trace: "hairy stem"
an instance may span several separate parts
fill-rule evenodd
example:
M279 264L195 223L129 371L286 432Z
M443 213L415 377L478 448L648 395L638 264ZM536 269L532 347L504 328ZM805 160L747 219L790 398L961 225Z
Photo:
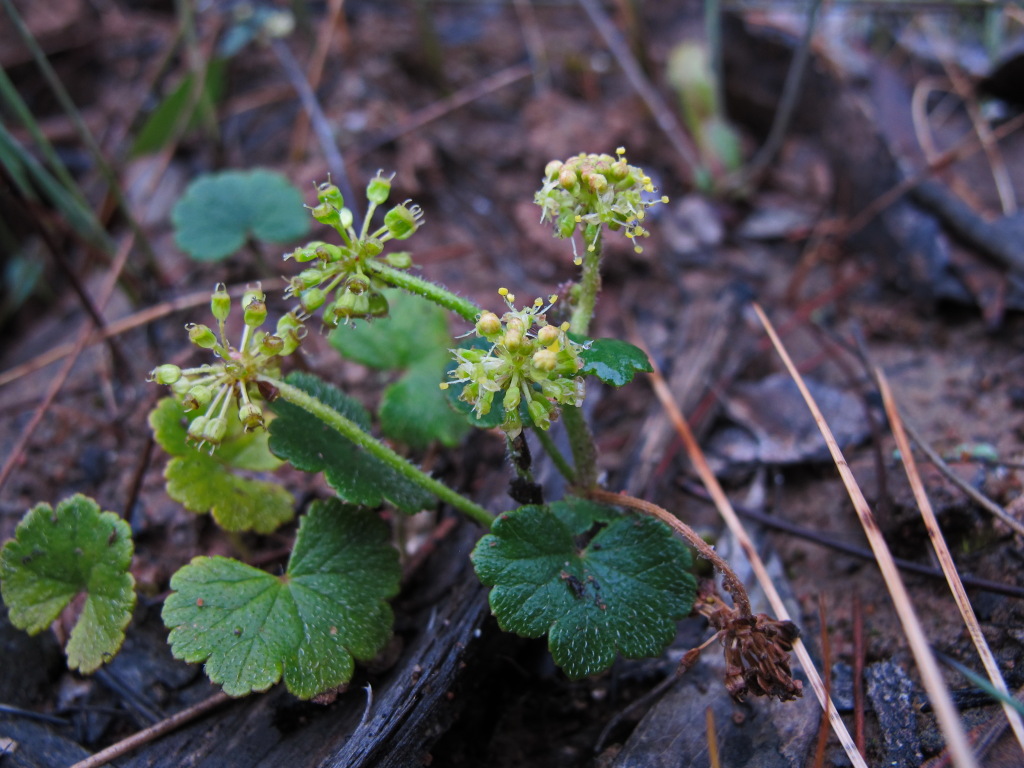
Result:
M565 479L571 483L575 481L575 473L572 467L562 453L554 443L546 430L536 429L534 433L543 449L547 454L554 464L556 468Z
M600 267L603 243L600 229L591 247L587 246L584 251L581 276L578 285L578 293L575 298L575 306L570 323L570 332L584 336L587 335L590 323L594 314L597 298L601 285Z
M723 577L723 585L733 598L736 607L742 617L752 617L752 612L749 597L742 583L726 561L689 526L663 508L650 502L622 493L615 493L598 489L591 489L587 493L588 498L608 504L637 510L661 520L682 536L697 550L698 554L711 562L714 567L720 571Z
M494 517L488 511L471 500L430 476L399 455L387 446L370 435L352 421L299 388L280 380L260 375L259 379L277 388L280 397L312 414L404 476L468 516L486 529L490 529Z
M470 323L475 323L482 310L471 301L455 294L439 285L401 270L394 269L376 260L370 259L363 263L365 269L391 285L421 296L457 314Z
M575 466L575 484L584 489L594 489L597 479L597 449L591 432L581 408L566 407L562 409L562 416L569 438ZM570 324L570 332L586 337L594 312L598 293L601 286L600 266L602 250L601 230L594 239L592 251L588 246L584 252L581 275Z
M584 416L582 407L567 406L561 409L561 416L567 432L575 466L575 471L573 475L573 483L580 488L588 491L596 487L597 479L597 450L592 434Z

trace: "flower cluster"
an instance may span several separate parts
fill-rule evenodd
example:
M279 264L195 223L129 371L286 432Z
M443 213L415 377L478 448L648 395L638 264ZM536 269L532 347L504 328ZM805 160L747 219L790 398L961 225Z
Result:
M523 402L534 426L547 430L558 405L580 405L585 393L584 380L578 373L583 365L580 355L581 345L567 337L568 323L557 326L547 323L546 313L557 300L557 295L549 296L547 304L538 297L530 308L518 310L514 306L515 296L503 288L498 291L510 309L500 317L492 312L483 312L476 321L476 335L490 343L488 348L463 348L452 350L458 365L449 373L453 383L465 384L459 398L472 405L478 418L489 413L496 394L503 393L501 400L505 414L502 429L512 437L518 436L523 427L520 406ZM442 389L448 388L449 382L441 383Z
M386 317L389 310L388 302L380 290L383 286L368 265L379 257L388 267L405 270L413 264L408 252L391 253L381 256L388 241L408 239L423 223L423 210L407 201L392 207L385 213L383 225L370 233L370 222L378 206L385 203L390 194L393 176L378 175L367 186L368 211L360 231L355 230L353 212L344 206L342 194L336 185L326 181L318 187L318 204L311 211L315 219L334 228L342 238L342 246L315 240L285 255L285 259L293 258L300 262L314 262L291 280L287 293L299 299L301 312L308 316L322 307L323 323L332 328L353 318Z
M259 384L260 375L276 376L279 370L279 359L296 351L305 333L305 327L294 313L283 316L278 322L274 334L259 330L267 316L265 297L258 284L248 287L242 299L244 328L240 344L234 348L226 339L225 324L231 309L231 299L223 284L218 284L211 296L211 310L217 322L217 331L205 325L191 323L185 326L191 342L198 347L212 351L219 362L184 369L172 364L160 365L150 373L149 380L170 387L180 399L186 411L204 411L190 422L188 438L200 446L209 445L212 451L230 432L229 416L236 415L246 432L263 427L264 421Z
M655 189L650 178L640 168L627 164L624 149L619 147L614 158L606 154L582 154L564 161L552 161L545 168L543 185L534 200L542 209L542 221L554 222L556 236L571 238L580 226L587 249L594 251L602 225L615 232L622 228L638 253L643 251L636 239L650 235L642 225L647 208L659 202L668 203L668 197L654 198ZM582 258L577 255L576 264L582 263Z

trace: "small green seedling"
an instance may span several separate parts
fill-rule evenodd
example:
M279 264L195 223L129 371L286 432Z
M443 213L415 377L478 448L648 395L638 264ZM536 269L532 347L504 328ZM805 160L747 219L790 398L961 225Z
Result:
M393 631L388 599L397 593L400 573L381 507L406 515L443 504L461 512L486 531L470 555L500 627L526 637L547 637L553 659L571 679L605 672L619 655L634 658L660 654L675 635L676 621L694 612L705 615L727 649L729 691L739 699L750 693L787 699L800 695L787 661L796 632L791 624L753 615L742 586L721 559L687 526L648 501L606 492L597 483L596 448L581 408L591 379L621 387L651 366L642 351L624 341L588 337L599 291L603 236L620 231L640 250L646 209L659 202L648 175L627 161L621 148L615 155L583 155L548 164L536 201L558 237L571 239L581 278L563 297L553 294L520 303L507 288L489 310L413 274L411 253L391 249L423 226L423 212L409 201L390 206L391 178L379 174L367 185L368 215L358 228L336 185L321 184L312 216L338 233L335 243L317 239L284 256L302 265L286 290L297 306L271 324L260 287L251 286L241 301L242 327L237 344L230 340L232 300L222 285L211 296L212 325L188 324L188 337L209 359L193 367L158 365L149 378L172 391L149 415L156 440L170 456L165 473L169 495L194 512L209 512L224 529L269 532L291 518L295 501L271 474L283 463L322 476L337 497L314 502L302 516L288 570L276 576L227 557L198 557L175 574L162 614L176 658L205 663L208 676L233 697L264 690L280 680L299 698L313 698L351 680L355 661L372 659ZM88 660L69 645L69 663L88 670L117 648L132 605L128 527L79 497L58 507L33 510L3 551L3 596L17 625L37 632L49 624L77 591L89 589L81 634L98 634ZM375 423L410 456L435 442L453 446L470 428L501 429L516 476L509 492L521 505L496 515L433 477L372 433ZM209 256L238 246L248 228L259 235L244 174L235 174L191 190L175 211L180 239ZM282 374L290 355L300 348L315 315L342 356L378 370L401 372L384 393L378 418L336 386L310 373ZM565 498L545 502L524 445L530 431L568 482ZM723 572L734 607L709 593L698 598L689 552L678 532ZM562 454L547 433L558 420L565 425L572 457ZM447 324L449 312L472 326L461 339L451 339ZM75 577L53 584L54 572L76 562ZM110 605L101 621L92 619L99 596Z

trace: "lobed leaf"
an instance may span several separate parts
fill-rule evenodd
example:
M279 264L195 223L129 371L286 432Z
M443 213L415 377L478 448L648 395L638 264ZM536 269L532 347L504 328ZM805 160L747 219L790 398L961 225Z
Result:
M607 670L619 653L631 659L659 654L675 635L675 622L690 613L695 596L695 578L688 571L691 561L689 550L665 525L651 518L627 516L610 510L602 513L589 506L558 503L547 506L525 506L500 516L475 548L471 558L482 583L492 587L489 602L501 628L529 638L547 634L553 660L573 679ZM600 531L583 547L578 547L574 537L591 524L602 524Z
M288 242L304 236L309 231L309 217L303 206L302 194L281 174L261 169L249 171L229 171L203 176L192 183L172 211L176 245L198 261L219 261L240 249L249 238L278 243Z
M211 514L222 529L229 531L242 531L253 530L260 533L271 533L294 516L294 499L291 493L278 484L235 474L213 457L195 450L192 455L175 457L168 462L164 472L167 494L192 512Z
M436 503L432 495L385 463L345 438L327 424L298 406L279 399L272 406L277 416L270 425L270 450L297 468L309 472L324 472L328 484L345 500L351 503L371 507L379 506L385 498L402 511L413 513ZM293 373L286 378L287 382L303 390L366 430L369 426L369 414L363 406L334 387L311 374Z
M594 375L606 383L617 387L631 382L636 372L649 372L653 370L645 353L636 346L617 339L605 338L595 340L582 350L581 357L584 363L581 373Z
M12 624L34 635L46 629L77 596L84 593L85 599L70 636L66 649L69 667L88 674L115 655L120 647L135 604L134 579L128 571L133 553L130 525L111 512L102 512L96 502L82 495L75 495L59 503L55 511L47 504L39 504L30 511L18 525L14 539L6 542L0 553L0 592L8 608Z
M261 533L269 533L293 518L295 501L290 492L275 483L238 474L234 470L261 472L274 470L283 463L269 451L267 430L256 430L245 434L240 421L230 420L230 433L212 455L187 443L188 424L199 412L185 413L180 403L173 398L163 398L149 415L149 422L158 444L172 456L164 471L167 494L192 512L210 513L221 527L230 531L254 530Z
M265 690L283 677L288 690L304 700L351 680L356 660L370 660L384 647L390 635L394 615L385 600L398 593L400 570L397 551L388 544L389 530L377 514L333 500L315 502L301 521L287 571L280 578L225 557L199 557L177 572L171 580L172 592L162 611L174 657L191 662L205 662L206 674L232 697Z

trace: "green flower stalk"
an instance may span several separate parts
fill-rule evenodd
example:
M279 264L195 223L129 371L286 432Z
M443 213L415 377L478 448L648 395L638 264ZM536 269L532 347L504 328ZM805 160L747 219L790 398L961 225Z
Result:
M229 432L229 418L237 418L249 432L264 426L263 399L259 391L258 376L277 376L280 370L279 359L297 349L306 329L293 314L280 319L274 334L259 330L267 316L265 297L258 284L249 287L242 299L244 327L240 343L236 347L228 343L225 326L231 307L231 300L223 284L218 284L211 296L211 310L217 322L217 331L204 325L190 324L186 326L190 340L198 347L212 351L218 362L184 369L172 364L160 365L150 373L149 381L171 387L187 411L201 411L188 428L188 438L200 447L208 445L212 453Z
M580 355L581 345L567 337L568 323L557 326L547 323L546 313L557 300L557 295L549 296L546 305L543 299L537 298L531 307L516 310L514 296L503 287L498 291L510 310L500 317L492 312L483 312L476 321L475 334L491 343L488 349L452 349L458 365L450 374L452 381L440 384L443 390L451 383L465 384L459 398L472 405L478 418L490 412L496 395L500 393L505 416L501 427L512 439L521 433L523 424L520 407L524 403L532 425L546 431L558 412L558 406L579 406L585 394L584 380L578 373L583 365Z

